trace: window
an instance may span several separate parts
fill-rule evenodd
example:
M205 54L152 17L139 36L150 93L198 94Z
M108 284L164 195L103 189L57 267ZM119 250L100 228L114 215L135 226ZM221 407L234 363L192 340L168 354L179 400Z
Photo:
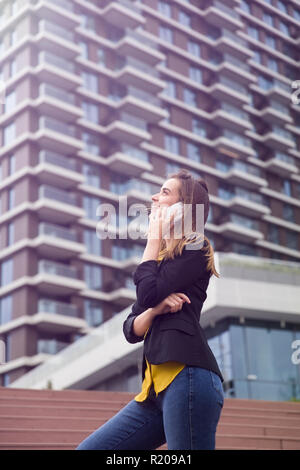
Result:
M7 259L7 260L1 263L1 285L2 287L7 285L12 282L13 282L13 259L11 258L12 259Z
M3 145L8 145L12 143L16 137L16 131L15 124L14 122L4 128L3 139Z
M265 41L266 45L267 45L272 48L275 49L276 47L276 41L274 37L269 35L266 35L265 37Z
M94 187L99 188L101 187L101 180L99 167L95 165L84 163L83 166L83 173L85 177L85 180L86 184Z
M98 48L97 52L97 56L98 62L97 60L98 65L100 65L105 66L106 64L106 59L105 50L101 48Z
M291 184L290 180L284 179L283 182L283 187L282 185L283 191L283 193L286 194L286 195L291 197L292 195Z
M196 42L192 41L188 41L188 52L193 55L199 58L201 57L201 52L200 45Z
M90 102L83 102L82 105L83 112L84 114L84 118L89 121L93 122L94 124L98 124L99 122L99 109L98 105L95 104Z
M287 247L291 249L298 250L299 248L299 233L294 232L289 230L287 230L286 233L286 241Z
M12 310L12 297L10 294L9 296L3 297L0 300L0 325L2 325L12 320L13 311Z
M201 84L202 82L203 84L203 79L202 70L197 67L195 67L191 66L189 70L189 78L194 81Z
M79 42L79 43L81 50L81 57L82 57L87 60L89 59L88 48L88 44L86 42L82 41Z
M9 162L8 169L9 176L11 176L13 173L14 175L16 163L15 160L15 155L11 155L9 158Z
M187 157L191 160L199 162L201 162L201 154L200 147L196 144L188 142L187 145Z
M287 13L288 11L287 6L283 2L278 0L277 3L277 8L284 13Z
M282 214L284 219L291 222L295 222L295 218L294 209L290 204L285 203L284 205L283 203L283 214Z
M158 4L158 11L164 15L170 18L171 18L171 5L168 3L163 1L159 1Z
M273 26L274 19L272 15L265 13L263 15L263 22L267 24L268 25Z
M175 136L169 135L165 135L165 149L170 152L177 154L179 154L179 139Z
M197 95L193 90L186 88L184 88L183 97L185 103L191 106L197 107Z
M85 300L84 303L84 311L85 319L90 327L95 327L99 325L103 322L103 310L100 302L92 300Z
M287 24L281 21L279 23L279 30L286 35L289 36L289 28Z
M97 75L92 73L82 72L83 85L87 90L91 92L98 93L98 79Z
M84 145L84 151L85 151L94 155L98 155L101 153L100 142L98 137L92 134L83 131L82 138Z
M176 98L176 86L175 82L168 80L166 81L167 85L164 90L164 94L172 98Z
M196 134L202 137L206 137L207 133L206 132L206 126L204 122L199 119L195 118L193 118L192 121L192 131Z
M250 36L256 40L259 40L259 33L257 28L250 26L248 26L248 32L249 36Z
M98 289L102 287L102 271L100 266L92 265L87 263L84 267L84 276L85 282L86 282L89 289Z
M97 209L100 203L101 203L100 199L95 197L89 196L84 196L83 203L84 208L86 215L87 218L91 219L96 220L97 215Z
M86 247L89 254L92 254L97 256L101 256L102 252L101 241L102 240L98 238L97 233L95 230L91 230L87 229L84 232L84 243Z
M10 92L12 93L6 95L5 102L5 113L9 113L10 112L15 108L16 104L16 95L15 91Z
M172 29L169 28L165 26L160 25L159 30L159 37L164 40L168 42L174 43L173 42L173 33Z
M7 246L11 246L14 242L15 237L14 222L13 224L12 222L7 225Z
M279 244L279 231L278 227L272 224L270 224L269 227L268 237L268 241L273 242L271 243Z
M14 208L15 204L15 192L14 188L10 188L8 191L8 210L10 210Z
M11 78L15 75L17 71L17 67L16 60L14 59L9 62L9 77Z
M267 62L267 66L270 70L274 70L272 71L278 72L278 63L275 59L269 58L268 58Z
M192 23L192 20L190 15L183 11L181 11L180 10L178 19L180 24L185 25L183 26L191 27Z

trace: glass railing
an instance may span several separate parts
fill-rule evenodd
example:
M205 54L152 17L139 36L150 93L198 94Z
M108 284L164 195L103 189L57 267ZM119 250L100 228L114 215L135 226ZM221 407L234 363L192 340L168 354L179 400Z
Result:
M218 196L223 199L225 200L229 200L235 197L240 197L243 199L260 204L264 205L268 205L263 195L248 191L246 189L242 188L234 188L236 189L231 191L221 187L219 187L218 190Z
M122 144L121 147L121 152L134 158L148 162L149 161L149 157L148 152L140 148L131 146L128 144Z
M140 118L138 118L134 116L124 112L123 112L121 113L120 114L120 120L124 123L137 128L147 131L147 122Z
M227 62L235 66L236 67L246 71L247 72L249 72L249 65L245 62L243 62L229 54L225 53L224 56L224 61L222 62Z
M132 86L128 86L128 93L129 97L131 95L143 101L151 104L156 106L160 106L160 100L156 97L149 93L143 90Z
M39 198L47 198L55 200L63 203L68 204L75 206L77 205L77 200L75 195L69 193L69 192L47 185L42 185L39 189Z
M42 150L41 152L40 150L39 157L40 163L49 163L62 168L73 171L76 171L76 162L70 158L60 154L46 150Z
M40 354L42 353L55 355L66 347L70 345L67 343L55 340L47 340L39 339L37 343L37 353Z
M77 241L77 237L76 233L75 233L70 230L65 228L58 225L43 222L39 224L39 234L42 235L48 235L53 237L75 242Z
M228 103L222 102L221 107L221 109L230 114L234 115L234 116L243 120L249 121L249 117L247 113L244 111L240 110L240 109L233 106Z
M55 66L56 67L63 71L66 71L71 73L75 73L75 65L72 61L68 61L59 56L47 51L41 51L39 54L39 65L41 65L44 63Z
M76 268L59 263L51 261L45 260L40 260L38 266L38 272L41 273L53 274L54 275L61 276L73 279L77 279L77 272Z
M67 124L63 122L47 116L41 116L39 119L39 127L43 129L45 128L62 134L67 135L74 138L76 133L75 126Z
M240 18L239 17L238 13L232 8L230 8L222 3L218 1L214 1L214 3L215 4L211 5L217 8L223 12L227 15L236 19Z
M135 13L138 14L140 14L140 8L137 6L132 2L128 0L117 0L117 4L118 3L123 6L129 9ZM111 3L110 1L109 3Z
M284 162L288 164L296 166L295 159L292 157L281 152L275 152L274 156L275 158L276 159Z
M283 105L277 101L273 100L270 100L270 103L271 107L280 112L288 116L290 112L288 107Z
M64 302L58 302L51 299L48 299L44 298L39 300L38 305L38 312L43 312L55 314L63 315L71 317L78 317L78 307L75 306Z
M69 41L74 42L74 34L70 31L67 30L67 29L60 26L47 20L41 20L39 23L39 32L48 32L56 36Z
M239 160L233 161L232 164L227 163L217 160L216 163L216 168L221 171L224 172L228 172L235 169L240 171L244 173L251 174L258 177L263 177L261 169L254 166L250 165L243 161Z
M61 8L63 8L71 12L75 11L74 10L73 8L74 6L73 2L72 2L68 0L51 0L50 3L55 5Z
M224 29L222 29L222 36L229 39L233 42L238 44L246 48L248 48L247 42L242 38L228 30Z
M132 30L128 28L126 28L126 37L132 38L144 46L147 46L153 49L158 49L158 44L150 39L145 37L142 33L139 32L138 27L136 30ZM143 31L143 27L140 27L141 32Z
M219 79L221 84L222 84L235 91L237 91L241 93L246 95L248 93L247 88L240 84L235 81L232 80L223 75L220 75Z
M273 86L279 88L288 93L292 92L291 91L291 90L290 86L285 83L282 82L276 79L274 79L274 81Z
M272 131L273 133L277 134L282 137L288 140L293 140L293 136L292 133L284 129L277 126L273 126Z
M75 105L75 98L74 94L69 93L62 89L45 83L41 83L40 86L39 90L40 94L43 94L57 99L62 102L70 104Z
M238 144L251 148L251 141L250 139L231 131L227 129L225 129L222 136L237 143Z
M235 224L240 225L253 230L259 230L259 224L257 220L255 220L236 214L230 214L230 218L229 216L230 221L234 223Z

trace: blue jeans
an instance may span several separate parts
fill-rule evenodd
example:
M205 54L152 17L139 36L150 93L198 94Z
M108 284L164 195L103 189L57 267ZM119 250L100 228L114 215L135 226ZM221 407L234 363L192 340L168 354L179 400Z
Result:
M112 418L81 442L75 450L154 450L167 442L168 450L215 450L215 436L217 427L224 401L223 389L220 377L213 372L199 367L186 366L175 378L168 387L156 396L151 387L151 393L144 402L131 401Z

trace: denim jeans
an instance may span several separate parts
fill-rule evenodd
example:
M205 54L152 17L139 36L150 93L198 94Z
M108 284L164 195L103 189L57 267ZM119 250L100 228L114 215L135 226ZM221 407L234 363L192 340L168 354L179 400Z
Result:
M168 450L215 450L215 436L217 427L224 401L222 384L218 375L211 371L198 367L186 366L175 378L168 387L156 396L151 386L151 392L144 402L131 401L113 417L79 444L76 450L154 450L167 442Z

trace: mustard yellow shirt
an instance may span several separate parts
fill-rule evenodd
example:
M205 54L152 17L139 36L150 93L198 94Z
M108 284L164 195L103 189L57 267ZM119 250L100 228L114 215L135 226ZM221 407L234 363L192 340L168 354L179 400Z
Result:
M140 393L134 397L134 400L140 402L144 401L148 397L152 383L153 385L156 396L168 386L185 366L186 365L179 362L173 361L168 361L164 363L158 365L150 364L145 358L147 366L145 372L145 376L142 385L142 389ZM145 339L148 329L147 330L143 338Z
M149 393L152 383L153 383L154 389L156 396L168 386L185 366L185 365L178 362L173 361L169 361L162 364L156 365L150 364L146 358L147 367L145 371L145 377L142 384L142 391L138 395L134 397L134 400L140 402L144 401L148 397Z

